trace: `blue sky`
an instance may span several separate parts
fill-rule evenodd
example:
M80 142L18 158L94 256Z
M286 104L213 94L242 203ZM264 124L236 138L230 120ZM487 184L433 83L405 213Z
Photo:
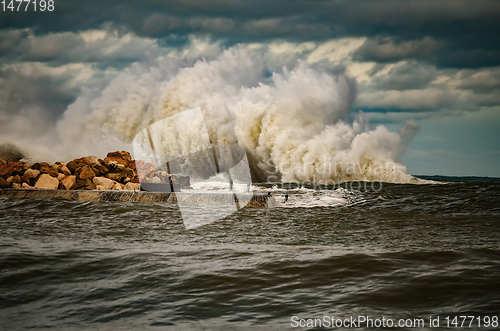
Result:
M373 126L383 125L396 132L408 121L415 121L421 127L402 159L412 174L467 176L500 176L500 19L500 2L493 0L388 0L260 1L219 0L215 1L188 0L170 1L88 1L58 0L53 12L0 12L0 142L16 142L21 133L34 139L46 132L53 131L72 103L87 89L104 87L121 72L136 62L146 64L163 57L182 59L188 66L200 59L215 59L226 49L239 44L262 56L268 70L281 71L283 67L293 68L299 60L333 74L340 72L352 78L357 91L352 107L353 114L363 110Z
M498 113L491 114L487 111L474 113L468 113L453 117L444 117L440 119L426 120L419 121L421 129L410 145L409 149L402 158L403 162L408 165L410 173L415 174L461 176L467 175L474 176L487 176L500 177L499 165L500 161L500 135ZM397 125L390 125L391 129L397 130Z

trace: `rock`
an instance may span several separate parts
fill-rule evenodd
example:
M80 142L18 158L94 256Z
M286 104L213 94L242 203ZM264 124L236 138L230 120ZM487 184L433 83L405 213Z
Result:
M91 179L78 179L72 189L83 190L94 190L96 189L96 185L93 183Z
M124 185L121 184L117 182L116 181L112 189L115 190L122 190L124 189Z
M21 177L22 182L25 182L29 184L34 184L30 181L34 181L40 174L40 172L39 170L31 169L27 169L24 174L22 178Z
M25 182L23 182L21 186L22 189L33 189L35 188L31 186Z
M82 167L89 164L88 163L85 159L86 158L77 158L79 159L75 159L67 163L66 167L70 170L71 174L74 174L77 169Z
M101 164L97 165L92 165L92 169L96 172L96 176L103 175L109 172L109 171L108 167L104 164Z
M75 171L75 175L76 175L78 179L82 180L91 179L95 177L95 173L89 165L84 165L83 167L79 168Z
M142 181L143 178L147 178L152 177L154 173L156 170L156 164L154 163L150 163L140 160L136 160L135 162L137 174L141 181Z
M102 186L102 190L111 190L113 187L115 183L113 180L103 177L95 177L93 178L93 182L97 187L98 190L100 186L101 188Z
M59 173L59 166L57 164L53 164L52 166L51 164L51 167L56 174L56 178L57 177L57 173Z
M7 178L13 175L19 174L20 176L24 172L24 168L23 167L24 163L20 161L13 161L9 162L0 164L0 177Z
M99 158L95 156L88 156L84 158L87 160L87 161L89 165L100 165L102 160Z
M6 180L2 177L0 177L0 188L7 188L12 187L10 186L14 184L12 184ZM13 183L16 184L18 183Z
M18 183L13 183L12 186L12 188L17 189L21 189L22 187L22 185Z
M140 184L132 183L127 183L124 188L126 190L140 191Z
M127 177L131 178L130 179L130 180L135 177L135 174L133 170L129 168L122 166L120 168L116 168L116 172L106 173L105 177L115 181L124 182Z
M114 161L118 164L124 165L124 166L128 167L132 160L129 152L123 151L118 151L114 152L109 152L104 160L105 163L110 163L108 162Z
M97 167L101 165L102 165L102 160L98 158L95 156L89 156L80 158L71 161L66 164L66 167L70 170L73 175L77 169L82 167L86 165Z
M36 163L31 166L31 169L38 170L42 173L45 174L47 174L53 177L56 177L58 173L58 171L57 164L55 167L48 164L49 163L42 162L40 163Z
M127 167L123 169L120 173L121 173L127 177L133 178L136 177L136 172L135 174L134 170L131 169Z
M57 179L60 183L66 176L66 175L62 173L58 173L57 178Z
M55 178L49 175L44 173L38 179L35 185L35 188L40 189L57 189L59 185L59 181Z
M128 167L136 172L136 162L137 161L133 160L129 163Z
M69 176L68 176L61 181L61 185L62 185L64 189L68 190L71 189L76 182L76 176L72 175L71 175Z
M118 173L109 173L105 175L105 177L114 181L120 182L119 181L121 180L122 176Z
M10 184L15 183L21 183L21 177L18 175L14 175L16 176L12 176L8 178L7 177L7 182L12 183Z
M6 160L5 162L4 160L0 158L0 165L5 164L6 164Z
M118 168L117 164L118 165L115 161L114 161L112 161L106 164L106 165L108 169L108 172L116 172Z
M59 172L60 172L67 176L71 175L71 172L68 167L64 164L65 165L60 165L59 168Z

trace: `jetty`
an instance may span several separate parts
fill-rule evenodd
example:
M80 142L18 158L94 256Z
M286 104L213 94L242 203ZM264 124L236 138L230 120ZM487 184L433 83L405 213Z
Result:
M276 206L276 202L274 197L263 194L254 194L246 193L236 194L228 192L201 193L195 192L155 192L139 191L111 190L59 190L37 189L21 189L5 188L0 190L0 197L32 199L57 199L87 201L94 201L153 202L205 204L223 205L234 204L235 197L239 205L249 207L258 207L263 208Z

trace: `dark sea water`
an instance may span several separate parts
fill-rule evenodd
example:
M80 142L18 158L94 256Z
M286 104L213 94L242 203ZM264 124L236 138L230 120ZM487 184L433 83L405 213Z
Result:
M178 206L163 203L89 202L48 199L31 200L0 198L0 329L32 329L165 330L292 330L313 328L292 327L292 319L322 319L326 316L342 319L364 316L374 319L392 319L396 330L399 319L423 319L425 323L419 330L436 330L429 325L429 316L440 317L440 329L447 329L445 318L463 315L478 317L469 328L469 318L463 327L450 325L450 329L498 330L493 321L500 316L500 183L497 179L456 179L434 184L384 184L380 192L345 189L328 190L311 188L285 190L271 185L259 185L262 191L272 191L279 203L274 209L246 208L222 220L191 230L185 230ZM286 192L291 199L284 205L282 200Z

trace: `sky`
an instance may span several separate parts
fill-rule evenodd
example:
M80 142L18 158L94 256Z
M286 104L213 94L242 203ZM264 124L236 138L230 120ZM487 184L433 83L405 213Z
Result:
M200 0L88 1L54 0L54 11L4 11L0 7L0 142L14 141L21 133L32 138L54 129L69 107L88 88L103 88L121 72L136 62L147 64L160 57L173 57L191 63L200 59L213 59L232 46L241 45L261 55L268 68L280 70L284 67L292 67L300 60L333 73L342 72L352 78L357 88L351 111L353 115L362 110L372 126L383 125L393 131L400 130L410 119L419 124L420 129L401 160L407 165L410 173L423 175L486 176L500 177L500 16L500 0L373 0L279 0L271 1L253 0L241 1L229 0L207 1Z

